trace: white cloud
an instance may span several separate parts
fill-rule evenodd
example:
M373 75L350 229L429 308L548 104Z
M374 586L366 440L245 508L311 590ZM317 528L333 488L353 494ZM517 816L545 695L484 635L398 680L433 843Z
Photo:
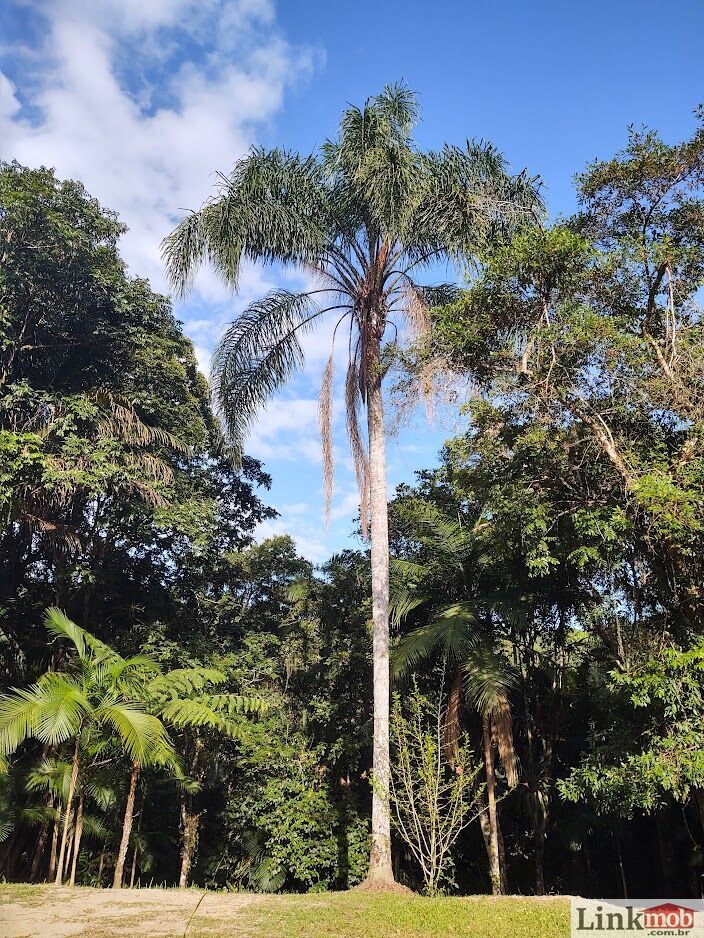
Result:
M261 541L274 536L285 534L290 534L294 540L299 553L315 564L322 563L329 558L331 552L329 547L320 537L316 536L315 530L310 526L303 524L297 519L294 533L286 515L282 514L280 518L263 522L258 527L255 533L257 540Z
M133 273L149 277L155 289L165 289L159 245L184 209L197 208L212 190L214 170L228 170L255 140L256 129L271 120L280 108L286 86L311 72L316 56L311 50L293 48L278 33L270 0L48 0L35 6L46 17L46 42L26 58L26 81L13 83L0 71L0 155L31 165L53 165L61 177L77 178L107 206L118 211L130 230L121 247ZM199 282L204 298L223 300L227 293L206 273ZM261 276L248 273L253 290L261 284ZM161 69L160 57L169 64Z
M260 414L247 444L247 450L252 456L266 461L274 459L297 461L301 459L316 465L321 464L321 451L317 419L318 409L318 401L310 398L289 399L285 398L276 398L267 404Z

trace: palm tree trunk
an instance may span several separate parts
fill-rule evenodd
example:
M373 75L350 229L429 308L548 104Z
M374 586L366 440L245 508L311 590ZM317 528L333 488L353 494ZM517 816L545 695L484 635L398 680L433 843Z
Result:
M131 867L130 880L130 889L134 888L134 885L136 874L138 851L138 844L135 844L133 851L132 863Z
M62 875L64 881L68 878L73 852L75 828L75 817L76 813L75 809L72 813L71 823L68 834L66 855L64 861L64 865Z
M62 832L61 843L57 865L55 884L61 886L62 880L64 863L66 852L69 826L71 821L73 811L72 810L78 776L79 766L79 737L77 734L75 745L72 769L70 780Z
M371 546L372 607L373 623L373 688L374 710L373 755L372 836L368 880L392 883L394 879L391 856L389 801L390 758L389 753L390 687L389 652L389 563L385 436L379 343L377 341L369 356L367 388L367 413L369 448Z
M487 714L482 717L483 729L483 739L487 794L489 826L490 830L490 874L492 894L501 895L501 873L498 836L498 821L496 803L496 786L491 731L491 716Z
M135 842L133 853L130 878L130 890L134 887L139 849L139 843ZM145 808L146 796L146 791L143 789L142 796L142 807L139 813L139 818L137 826L137 834L141 831L142 822Z
M60 812L57 806L57 813L53 823L52 840L48 873L48 880L51 882L54 878L57 864L58 846L58 836L60 820Z
M140 772L140 763L136 761L133 764L123 823L122 837L116 861L113 882L113 888L117 889L122 887L124 868L132 827L137 784Z
M83 818L84 804L83 795L81 795L78 806L75 826L75 830L73 848L73 857L71 865L70 884L71 886L75 885L76 870L83 827Z
M188 885L189 875L197 845L200 814L189 811L186 794L182 794L181 812L183 831L181 866L179 880L179 887L184 888Z

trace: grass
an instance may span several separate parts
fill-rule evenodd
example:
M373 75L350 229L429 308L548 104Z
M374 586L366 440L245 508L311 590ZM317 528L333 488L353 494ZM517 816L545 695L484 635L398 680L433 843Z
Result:
M292 896L272 897L248 910L246 929L241 932L233 931L229 934L262 937L295 935L299 938L369 938L430 938L436 936L463 936L467 938L547 938L569 934L569 906L565 900L539 900L516 898L493 899L489 897L428 899L424 898L345 893L320 896Z
M237 894L207 893L187 929L188 938L368 938L433 938L443 936L470 938L556 938L569 934L569 904L564 898L538 899L519 897L429 898L354 892L345 893L260 896ZM63 889L47 886L4 885L0 887L0 934L18 938L37 934L105 938L122 938L129 934L139 934L143 938L181 938L202 893L195 890L146 890L117 892L85 888Z

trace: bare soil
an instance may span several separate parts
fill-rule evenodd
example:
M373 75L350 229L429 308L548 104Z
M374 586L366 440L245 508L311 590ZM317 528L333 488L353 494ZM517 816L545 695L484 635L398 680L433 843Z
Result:
M208 934L210 924L214 934L221 933L223 919L235 922L243 909L259 901L261 897L242 894L205 893L194 890L143 889L119 890L80 888L61 888L48 886L36 897L23 897L0 889L0 937L5 938L97 938L101 936L139 936L143 938L165 938L184 934L191 919L188 933Z

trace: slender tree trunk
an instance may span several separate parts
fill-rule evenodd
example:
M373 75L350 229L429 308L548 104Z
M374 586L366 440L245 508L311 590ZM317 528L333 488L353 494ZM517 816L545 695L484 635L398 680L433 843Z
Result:
M76 870L83 828L83 818L84 804L83 795L81 795L78 806L75 826L75 830L73 848L73 857L71 866L70 883L71 886L75 885Z
M76 823L76 809L72 813L71 823L68 834L66 856L65 856L62 874L62 878L65 882L68 878L73 854L74 839Z
M187 887L191 868L197 847L200 813L193 813L188 809L187 794L182 794L181 813L183 833L181 863L179 879L179 888Z
M133 851L132 863L131 867L130 880L130 889L134 888L134 884L136 875L137 860L138 854L138 844L135 844Z
M139 849L139 843L135 842L133 853L130 878L130 888L134 888L137 865L137 861ZM142 807L139 813L139 818L137 828L137 832L138 834L141 830L146 798L146 791L143 789L142 798Z
M104 865L105 855L105 844L103 844L100 855L99 860L99 864L97 876L97 883L98 887L102 887L102 878Z
M496 785L491 733L491 720L489 715L484 715L482 719L483 725L483 739L487 794L489 824L490 828L490 874L492 894L501 895L501 874L498 835L498 821L496 803Z
M49 825L49 821L47 820L42 822L39 834L37 838L30 871L29 878L30 882L34 882L38 879L39 870L44 854L48 837Z
M501 894L506 894L508 891L507 866L504 841L502 830L500 812L497 803L497 837L499 852L499 869L501 889Z
M60 821L60 808L57 806L57 813L53 823L52 840L48 873L48 879L50 882L54 879L57 865L58 845L58 837Z
M538 788L534 793L535 804L534 809L534 842L536 885L536 895L545 895L544 863L547 820L547 807L544 793Z
M369 447L373 643L373 687L374 709L373 758L372 835L368 880L380 883L394 882L391 854L389 799L390 760L389 751L390 687L389 652L389 569L388 516L384 417L379 344L378 339L369 355L367 387L367 412Z
M137 784L141 766L136 760L133 764L123 823L122 837L116 861L113 882L113 888L117 889L122 887L124 868L132 827Z
M61 839L61 843L57 865L55 884L61 886L67 843L69 826L71 821L73 810L73 802L75 794L79 768L79 736L77 736L75 745L72 770L69 786Z

